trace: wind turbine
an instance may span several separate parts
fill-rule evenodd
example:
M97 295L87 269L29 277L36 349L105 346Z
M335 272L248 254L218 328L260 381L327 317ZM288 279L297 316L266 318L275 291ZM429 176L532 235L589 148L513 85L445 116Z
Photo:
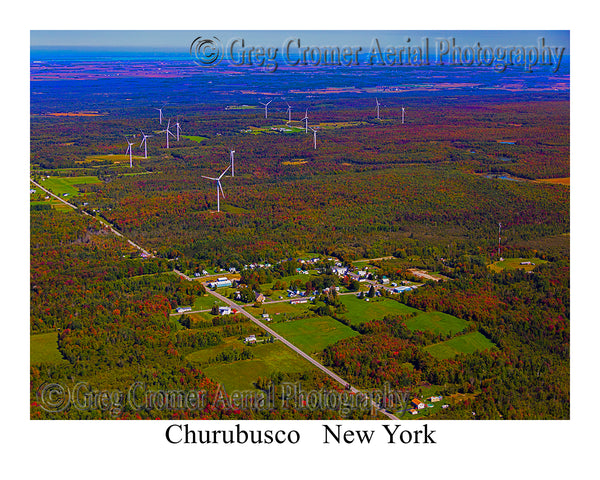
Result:
M377 114L376 118L379 119L380 119L380 104L377 98L376 99L376 108Z
M140 148L143 144L144 146L145 158L147 158L147 138L154 136L152 135L148 135L144 134L144 132L140 130L142 134L143 138L141 143L140 144Z
M317 138L316 140L317 135L318 127L316 129L310 128L313 132L314 136L314 149L317 149Z
M225 174L231 167L232 166L228 166L219 177L216 178L204 176L201 177L203 178L211 180L216 181L217 189L217 212L220 212L220 196L221 194L224 199L225 197L221 184L221 179Z
M230 156L230 163L231 173L231 177L234 177L234 158L235 150L234 150L230 148L226 147L226 151L229 152Z
M403 107L401 107L402 113L402 118L401 123L404 124L405 108Z
M154 109L159 111L159 121L162 126L162 109L164 108L164 104L162 107L158 108L154 108Z
M301 121L305 121L305 133L309 132L308 131L308 119L307 112L308 110L306 109L305 117L300 120Z
M126 151L126 155L129 154L130 158L130 168L132 168L132 148L131 148L134 143L135 142L129 142L129 140L125 137L128 144L127 150Z
M292 108L289 104L288 102L287 106L288 104L288 111L287 109L288 115L288 123L292 122L291 121L291 114Z
M169 135L175 137L172 132L171 133L169 129L170 125L170 120L169 118L167 127L166 129L159 132L160 133L166 133L166 147L168 150L169 146Z
M176 127L176 140L179 141L179 137L180 129L181 131L180 125L178 121L178 117L177 116Z
M263 105L264 105L265 109L265 119L269 118L268 117L268 105L274 100L270 100L270 101L266 103L260 102L259 103Z

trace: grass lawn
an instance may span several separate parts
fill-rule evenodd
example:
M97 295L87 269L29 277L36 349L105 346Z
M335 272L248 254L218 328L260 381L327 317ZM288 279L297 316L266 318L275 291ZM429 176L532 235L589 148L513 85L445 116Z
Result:
M43 186L58 196L62 196L65 192L70 196L77 196L79 192L75 185L84 184L97 184L102 182L95 176L81 176L77 177L52 177L48 178L44 181Z
M58 349L57 338L58 340L58 332L51 332L47 333L30 335L30 364L43 363L64 364L68 363L62 356Z
M196 297L192 306L192 311L211 309L215 303L220 306L224 306L226 304L219 299L211 295L207 294L205 295Z
M458 336L446 341L428 346L423 349L438 359L445 359L452 358L461 353L471 353L482 350L495 348L495 344L488 339L479 332L472 332L465 335Z
M348 310L348 311L342 315L349 319L353 325L356 325L377 319L381 319L387 315L395 315L406 314L421 311L405 305L397 301L389 299L371 299L367 303L364 299L360 299L353 295L344 295L339 297Z
M507 258L502 261L498 261L488 266L490 269L497 273L505 269L522 269L526 271L530 271L534 269L538 265L547 263L548 261L537 258ZM520 265L521 262L531 262L533 265Z
M267 377L276 372L299 373L311 370L315 368L307 361L281 343L276 341L275 343L259 344L253 347L249 347L254 354L254 358L230 363L220 363L202 367L202 371L209 377L219 382L229 394L235 390L255 390L254 383L258 377ZM195 352L187 356L193 362ZM219 351L214 351L211 356L215 355ZM203 350L211 350L220 346Z
M439 312L424 312L419 314L415 318L410 318L405 322L407 327L411 330L431 331L435 333L449 334L455 334L461 331L468 326L469 322L448 314Z
M263 312L268 314L275 319L282 315L287 314L295 315L303 313L308 314L311 303L293 305L286 301L287 302L282 302L270 304L266 303L259 307L245 307L245 310L258 318Z
M314 353L322 350L326 347L340 340L358 335L357 332L330 317L325 316L300 319L287 322L271 324L271 328L302 350L309 353Z

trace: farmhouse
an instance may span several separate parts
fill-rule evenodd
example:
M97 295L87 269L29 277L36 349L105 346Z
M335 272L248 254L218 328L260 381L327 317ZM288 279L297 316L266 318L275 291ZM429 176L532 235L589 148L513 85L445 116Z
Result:
M415 398L413 399L412 399L411 403L415 408L419 410L425 408L425 404L420 400L416 398Z
M259 303L261 303L265 301L265 297L262 293L259 293L255 294L254 300Z
M428 398L427 399L427 400L433 403L433 402L437 402L442 400L443 397L441 396L432 396Z
M192 311L192 308L190 307L179 307L176 309L177 313L183 313L187 312Z
M221 306L223 307L219 307L219 315L229 315L233 312L232 311L231 307L225 306Z
M247 336L244 340L245 343L256 343L256 337L254 334L252 335Z

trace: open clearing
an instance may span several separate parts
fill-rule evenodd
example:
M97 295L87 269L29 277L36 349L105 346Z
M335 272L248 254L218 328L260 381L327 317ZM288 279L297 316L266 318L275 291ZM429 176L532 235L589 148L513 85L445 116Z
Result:
M44 181L42 185L56 195L61 196L66 193L69 196L77 196L79 192L75 185L88 184L96 184L103 183L95 176L64 177L53 177L51 176Z
M534 258L508 258L501 261L498 261L488 266L490 269L497 273L505 269L521 269L526 271L530 271L534 269L538 265L543 264L548 262L542 259ZM526 265L521 265L522 262L529 262L532 264Z
M494 342L492 342L479 332L472 332L465 335L461 335L440 343L431 345L423 349L438 359L448 359L462 353L471 353L482 350L495 348Z
M407 319L405 323L408 328L413 331L417 330L424 331L430 331L435 333L448 334L452 334L453 335L461 331L468 326L469 322L448 314L440 312L423 312L412 318Z
M349 319L352 325L356 325L377 319L381 319L388 315L402 315L409 314L413 312L422 313L418 310L391 299L372 299L368 302L364 299L360 299L354 295L345 295L339 297L342 303L347 307L348 311L342 315Z
M325 316L323 317L313 317L272 324L271 328L302 350L309 353L315 353L340 340L358 335L358 332L330 317Z
M30 336L30 363L33 364L41 363L64 364L68 363L62 356L59 350L57 341L58 337L58 332L48 332L50 333L35 334Z
M253 359L235 361L230 363L220 363L202 367L203 372L211 378L217 381L230 393L235 390L255 390L254 383L258 377L268 377L276 372L289 373L302 373L316 368L307 361L281 343L276 341L275 343L261 344L249 347L254 355ZM211 350L215 353L207 352L196 358L201 358L205 355L215 356L217 352L222 351L221 346L207 348L200 352ZM194 355L201 355L198 351L187 356L190 361L194 361ZM221 350L213 349L221 348Z

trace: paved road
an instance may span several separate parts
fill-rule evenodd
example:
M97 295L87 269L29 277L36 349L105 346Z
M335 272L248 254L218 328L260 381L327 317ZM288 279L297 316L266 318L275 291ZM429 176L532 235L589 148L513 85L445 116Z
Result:
M349 384L343 379L294 345L276 332L261 322L233 301L226 297L212 290L207 288L207 292L219 299L238 311L267 332L319 369L345 387ZM79 210L83 213L95 219L108 228L116 235L125 239L133 246L148 256L151 256L147 251L132 241L126 238L109 224L72 204L64 200L43 187L38 183L30 179L33 184L66 205L75 210ZM392 420L399 420L396 416L379 407L376 403L372 401L372 407ZM194 279L175 269L176 273L187 280L191 281ZM355 394L362 394L359 390L351 386L349 390ZM286 299L268 303L273 303L290 301Z
M329 376L345 387L346 387L349 383L297 347L266 325L261 322L247 311L244 308L228 298L212 290L207 288L207 292L217 298L224 302L245 316L261 328L269 333L274 337ZM399 420L396 416L379 407L375 402L372 402L372 407L392 420ZM349 390L355 394L362 394L359 390L351 386Z

